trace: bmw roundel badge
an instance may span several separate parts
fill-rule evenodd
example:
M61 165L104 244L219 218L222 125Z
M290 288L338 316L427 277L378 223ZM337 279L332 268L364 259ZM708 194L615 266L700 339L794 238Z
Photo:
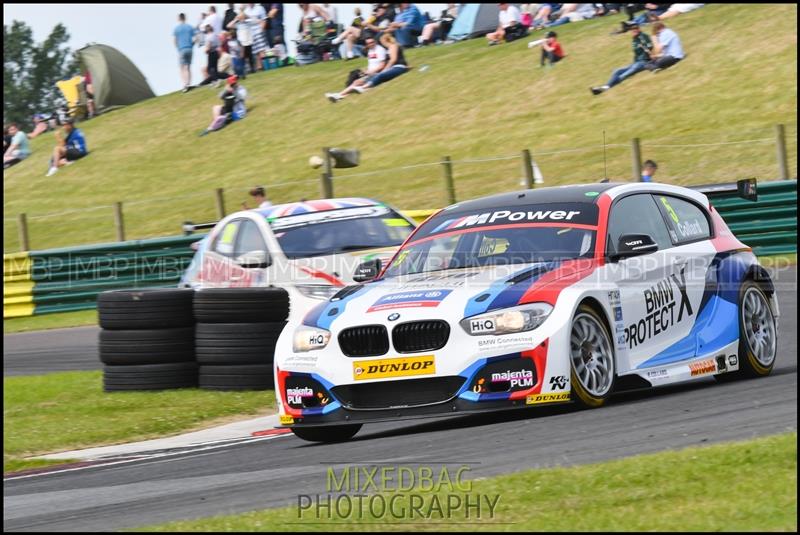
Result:
M400 315L399 313L393 313L388 316L388 321L394 321L398 319L399 319Z

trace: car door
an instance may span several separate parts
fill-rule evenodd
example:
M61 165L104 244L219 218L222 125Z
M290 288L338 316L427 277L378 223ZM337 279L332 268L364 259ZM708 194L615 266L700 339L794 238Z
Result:
M625 258L614 261L608 272L617 288L609 297L616 316L614 320L616 325L621 325L623 332L618 334L626 350L628 362L619 362L620 371L649 366L648 361L686 335L685 323L675 322L678 311L679 294L673 280L674 271L672 250L673 244L665 221L651 193L637 193L617 199L612 206L609 216L607 243L607 258L614 258L620 237L627 234L648 234L659 247L655 252Z

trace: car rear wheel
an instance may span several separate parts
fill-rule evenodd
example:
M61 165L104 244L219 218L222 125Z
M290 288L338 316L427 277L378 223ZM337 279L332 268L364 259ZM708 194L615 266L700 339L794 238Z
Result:
M361 428L363 424L352 424L350 425L316 427L298 427L292 428L293 433L299 438L307 441L329 443L346 441L353 437Z
M581 305L573 319L570 334L571 385L574 400L583 407L592 408L602 406L612 393L616 377L614 355L608 331L602 318L590 307L586 305Z
M722 382L740 377L760 377L768 375L773 369L777 353L777 324L767 296L759 285L753 281L747 279L740 288L739 299L739 371L714 376Z

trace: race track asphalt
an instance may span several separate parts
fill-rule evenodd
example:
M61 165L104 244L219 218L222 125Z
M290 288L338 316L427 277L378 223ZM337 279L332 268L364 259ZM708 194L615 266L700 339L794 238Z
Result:
M588 463L638 454L786 432L797 429L797 337L796 268L782 274L778 289L781 312L779 355L774 372L765 378L720 384L711 379L683 385L617 395L601 410L583 411L563 406L487 415L366 426L350 443L314 446L288 435L225 446L184 451L170 456L154 456L125 463L4 479L4 529L12 531L91 531L129 528L168 521L297 504L299 494L326 494L326 474L329 467L340 468L345 464L364 466L373 463L414 468L424 465L437 470L443 465L470 467L469 477L484 477L531 468Z

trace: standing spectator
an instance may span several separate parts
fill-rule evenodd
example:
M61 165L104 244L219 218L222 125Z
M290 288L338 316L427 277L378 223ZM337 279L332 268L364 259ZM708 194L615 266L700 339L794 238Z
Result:
M658 167L655 161L651 160L646 160L643 165L643 168L641 180L643 182L652 182Z
M210 25L205 25L205 50L207 57L206 79L203 81L211 79L216 80L217 64L219 57L218 51L220 44L220 40L217 33L215 33L213 27Z
M676 32L668 28L661 22L657 22L653 24L653 34L654 48L651 55L652 59L646 66L647 69L656 72L660 70L665 69L679 62L685 55L683 50L681 41Z
M565 55L562 47L557 38L557 33L554 31L550 31L546 34L546 38L541 45L541 53L540 66L543 67L547 64L551 66L561 60Z
M235 19L237 14L235 10L235 4L227 4L228 6L224 14L222 28L225 30L229 29L229 24Z
M246 19L249 24L251 37L253 42L252 47L252 52L257 64L257 70L263 70L263 61L267 48L267 43L265 37L265 32L267 15L264 9L261 5L251 4L247 4L248 6L245 10Z
M29 156L31 152L29 146L28 137L18 127L17 123L11 123L7 128L8 135L10 136L9 145L4 152L4 169L12 166L20 162L24 159Z
M246 79L246 74L244 48L239 41L237 31L235 28L228 31L229 36L230 36L227 42L228 49L231 57L234 73L241 79Z
M46 176L49 177L54 175L60 167L67 165L87 155L88 153L85 139L80 129L75 128L72 119L67 119L64 123L63 128L63 132L56 131L57 144L50 162L50 167Z
M213 131L219 130L231 122L245 118L246 112L246 108L245 101L247 97L247 92L245 88L238 83L238 77L233 75L228 78L224 89L219 96L223 103L222 105L214 105L212 108L212 122L199 136L203 136Z
M499 44L503 40L510 42L526 35L526 29L521 23L521 15L519 10L516 6L506 3L499 3L499 23L495 32L487 34L487 38L490 46Z
M203 22L203 27L210 25L212 28L215 35L217 35L222 31L223 27L223 19L217 12L215 6L210 6L206 17Z
M253 198L256 208L252 209L264 209L269 208L274 205L267 199L265 189L263 186L258 186L253 188L249 190L249 195ZM247 210L251 208L249 208L246 202L243 202L242 205L243 209Z
M175 45L178 52L180 73L183 84L183 92L188 92L191 85L191 67L193 51L193 47L196 30L190 25L186 23L186 18L184 13L180 13L178 17L178 23L173 32Z
M353 81L346 89L339 93L326 93L325 95L333 104L344 98L352 92L360 92L359 89L369 81L374 76L381 72L386 67L388 52L383 46L377 44L374 37L368 37L365 41L365 48L367 49L368 65L366 72L361 72L362 76Z
M233 21L229 25L229 30L235 30L237 39L242 47L242 58L250 65L250 72L256 72L256 68L252 45L253 41L251 29L245 13L245 7L241 5L239 13Z
M646 64L650 61L651 57L650 55L653 48L653 43L649 36L642 32L638 24L631 25L632 41L632 48L634 56L634 60L632 64L615 70L606 85L590 88L592 94L597 95L620 83L630 77L645 69Z
M458 15L458 9L457 5L451 3L446 10L443 10L438 20L425 25L421 34L421 44L425 46L438 40L445 41L454 21Z
M272 56L277 57L280 66L284 66L288 65L288 52L284 43L280 35L276 35L274 39L274 46L270 50Z
M269 47L274 47L276 43L276 38L280 37L281 43L285 43L284 31L284 4L280 3L271 3L267 12L269 27L267 36L267 40Z
M416 46L418 43L417 39L420 35L423 29L424 23L423 17L416 5L409 3L400 3L400 12L388 28L394 29L394 36L400 46L407 48Z

